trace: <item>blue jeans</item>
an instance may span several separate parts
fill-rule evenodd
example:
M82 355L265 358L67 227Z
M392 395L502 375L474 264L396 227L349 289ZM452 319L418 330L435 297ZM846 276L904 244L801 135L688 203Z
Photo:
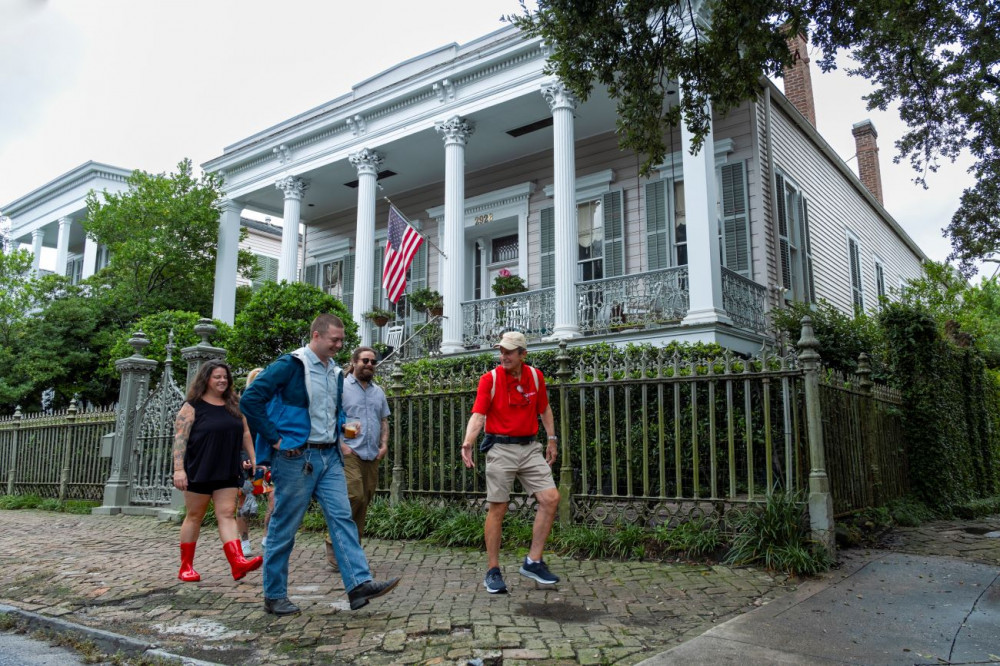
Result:
M287 598L288 564L297 531L309 506L311 499L315 496L324 514L344 585L347 591L372 579L365 554L360 544L348 497L342 457L336 446L328 449L299 449L273 452L272 476L275 486L275 504L269 527L263 567L263 586L265 599Z

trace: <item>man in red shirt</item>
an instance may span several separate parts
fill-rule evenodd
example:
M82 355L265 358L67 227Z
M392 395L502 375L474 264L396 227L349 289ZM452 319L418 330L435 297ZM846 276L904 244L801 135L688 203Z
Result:
M486 434L481 451L486 450L486 474L488 511L484 531L488 562L484 585L490 594L507 592L499 566L499 554L503 519L507 511L513 482L517 477L526 493L536 496L537 508L530 550L518 572L543 584L556 584L560 579L549 571L543 560L543 550L554 520L560 498L551 469L558 452L558 439L555 434L553 417L542 372L524 363L527 353L525 337L521 332L505 332L497 347L500 352L500 367L482 375L461 449L464 465L470 468L475 466L472 448L485 424ZM539 415L548 437L544 451L537 437Z

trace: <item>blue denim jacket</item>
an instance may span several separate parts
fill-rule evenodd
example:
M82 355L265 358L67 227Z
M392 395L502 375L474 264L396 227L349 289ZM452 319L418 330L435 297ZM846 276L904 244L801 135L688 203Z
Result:
M257 432L256 449L256 460L259 465L270 465L273 444L281 440L280 450L289 450L299 448L307 442L311 429L309 406L311 398L309 384L306 380L304 354L304 347L283 355L259 374L242 395L239 407L246 417L249 427ZM337 427L338 433L346 419L342 404L343 386L343 372L338 372Z

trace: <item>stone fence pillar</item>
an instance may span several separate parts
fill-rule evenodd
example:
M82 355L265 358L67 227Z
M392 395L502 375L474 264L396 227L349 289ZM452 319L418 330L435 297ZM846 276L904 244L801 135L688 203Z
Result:
M798 360L804 372L804 381L808 443L810 462L808 507L810 520L811 538L823 547L833 560L835 556L835 538L833 504L829 480L825 466L825 451L823 437L819 374L821 370L820 356L818 352L819 342L814 334L811 317L804 316L801 323L801 336L798 342Z
M394 363L393 367L391 393L393 397L392 416L394 421L393 432L393 464L390 491L390 506L397 506L402 500L404 475L403 454L401 437L402 401L401 397L404 387L402 381L404 377L400 363Z
M136 352L132 356L116 361L115 365L121 376L121 381L112 451L112 458L110 475L105 485L103 505L93 509L93 513L106 515L119 513L129 505L130 463L135 442L135 434L137 409L148 393L151 374L158 364L155 360L144 357L142 352L149 345L149 341L140 329L128 342Z
M560 470L558 487L560 496L558 511L559 522L564 527L572 524L572 472L569 436L567 382L572 373L569 366L570 358L567 352L567 343L565 339L559 343L559 352L556 358L559 367L555 373L559 381L559 408L560 422L557 428L560 441Z
M7 476L7 487L6 494L13 496L16 477L16 472L18 461L18 452L20 436L20 427L23 416L21 410L20 405L17 405L13 417L13 433L9 466Z
M195 333L203 339L196 345L181 349L181 356L187 363L187 372L185 384L181 392L186 396L188 388L202 363L213 359L224 360L227 353L225 349L212 346L209 340L218 330L210 318L201 318L194 328Z

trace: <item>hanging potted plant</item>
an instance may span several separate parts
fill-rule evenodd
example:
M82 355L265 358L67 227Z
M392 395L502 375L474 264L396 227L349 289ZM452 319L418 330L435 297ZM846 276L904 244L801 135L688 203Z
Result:
M518 275L511 273L508 269L504 268L499 271L492 285L492 290L496 296L508 295L527 291L527 287L523 278Z
M375 306L370 310L364 313L362 316L371 321L377 326L381 327L386 325L394 316L393 312L389 310Z
M428 312L433 316L439 316L443 310L443 299L440 293L435 290L427 288L419 288L410 293L407 297L412 308L419 312Z

